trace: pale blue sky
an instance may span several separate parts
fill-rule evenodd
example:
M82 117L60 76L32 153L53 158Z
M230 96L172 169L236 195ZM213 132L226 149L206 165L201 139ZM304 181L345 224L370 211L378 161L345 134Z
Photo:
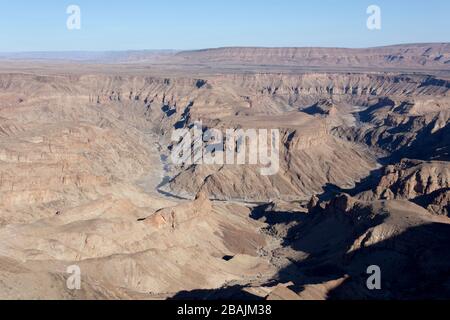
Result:
M450 42L450 0L239 0L127 0L41 0L37 1L23 0L0 0L0 51L55 51L80 50L194 49L227 46L316 46L363 47L402 43L431 42ZM366 9L372 3L382 8L382 31L369 31L366 27ZM66 7L71 4L79 5L81 9L82 30L70 31L66 29Z

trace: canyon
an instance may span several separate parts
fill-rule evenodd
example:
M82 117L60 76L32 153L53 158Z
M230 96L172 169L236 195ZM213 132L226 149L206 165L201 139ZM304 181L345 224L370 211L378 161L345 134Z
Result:
M223 48L181 52L143 52L107 53L75 59L69 55L0 56L0 299L405 299L448 299L450 295L450 144L450 44L403 45L365 49L313 48ZM261 175L259 166L249 164L239 165L175 164L170 161L173 131L180 128L190 130L196 121L215 129L277 129L280 133L279 171L273 175ZM368 266L380 266L383 290L369 290L366 285ZM66 285L68 267L75 265L81 269L81 290L69 290Z

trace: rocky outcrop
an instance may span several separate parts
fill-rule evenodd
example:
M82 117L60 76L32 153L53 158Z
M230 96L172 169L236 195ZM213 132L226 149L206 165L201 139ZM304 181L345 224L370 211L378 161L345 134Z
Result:
M181 204L177 207L169 208L162 209L156 212L150 217L145 220L145 223L152 227L160 229L161 228L169 227L173 229L177 228L182 224L187 222L190 220L198 218L202 216L210 214L213 209L211 201L207 197L207 195L201 192L197 196L193 202L186 204Z
M446 162L431 161L427 162L403 159L399 164L387 166L373 190L361 193L357 196L362 199L368 200L387 199L385 200L402 199L410 200L430 210L434 213L448 215L448 199L447 194L450 187L450 165Z

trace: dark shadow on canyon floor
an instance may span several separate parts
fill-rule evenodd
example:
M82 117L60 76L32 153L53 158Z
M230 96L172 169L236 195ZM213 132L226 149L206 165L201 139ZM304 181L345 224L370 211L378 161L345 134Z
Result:
M253 294L244 291L245 286L240 286L236 285L238 286L234 286L223 288L207 290L203 290L183 291L178 293L174 296L167 300L236 300L255 301L263 299Z
M349 254L349 250L355 240L371 227L383 222L382 219L375 221L372 226L368 225L356 230L343 228L332 221L327 222L326 218L321 222L319 216L301 226L292 228L288 233L285 245L297 251L307 253L307 258L300 261L291 261L290 265L280 271L275 281L282 283L293 282L292 290L299 292L307 285L318 284L348 277L343 283L329 293L328 299L450 299L450 229L450 225L435 223L413 227L398 235L368 247L363 247ZM372 265L378 265L381 269L382 290L368 290L366 283L369 276L366 269ZM324 232L327 227L330 232ZM331 227L335 223L335 230Z
M288 266L279 271L276 277L264 285L273 286L279 283L294 283L289 288L299 294L308 285L318 284L348 277L345 281L328 293L328 299L333 300L375 299L379 300L390 299L406 300L425 299L450 299L450 225L434 223L413 227L398 235L368 247L363 246L355 251L349 252L354 241L369 229L385 222L386 216L382 214L366 223L355 225L348 217L338 217L322 212L309 215L285 212L267 212L267 205L256 208L251 216L256 219L265 219L271 229L281 224L288 228L283 240L283 247L307 254L305 259L291 262ZM258 300L262 298L244 291L245 287L239 285L217 289L187 291L176 294L172 299L179 300L190 300L194 299L207 300ZM381 277L382 289L370 291L365 284L369 276L367 269L371 264L381 267Z

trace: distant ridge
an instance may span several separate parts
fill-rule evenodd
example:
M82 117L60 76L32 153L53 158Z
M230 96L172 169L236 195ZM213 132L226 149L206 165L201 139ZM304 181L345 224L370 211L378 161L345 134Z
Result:
M173 55L179 51L173 50L129 50L125 51L54 51L44 52L46 51L26 52L0 53L0 60L15 60L38 61L64 61L84 62L107 63L116 63L151 60L152 61L157 60L162 57Z
M212 65L219 66L239 65L256 66L275 66L347 68L393 68L439 70L450 71L450 43L422 43L418 44L405 44L361 49L353 48L295 47L233 47L213 48L187 51L165 50L146 50L91 52L87 51L59 52L35 52L13 53L0 53L0 60L29 61L48 61L92 63L131 63L154 64Z
M450 69L450 43L435 43L425 44L416 44L396 45L363 49L331 48L279 48L257 47L228 47L179 52L176 56L181 59L190 62L214 63L225 64L235 63L240 64L259 64L301 66L370 67L397 67L420 68L425 67Z

